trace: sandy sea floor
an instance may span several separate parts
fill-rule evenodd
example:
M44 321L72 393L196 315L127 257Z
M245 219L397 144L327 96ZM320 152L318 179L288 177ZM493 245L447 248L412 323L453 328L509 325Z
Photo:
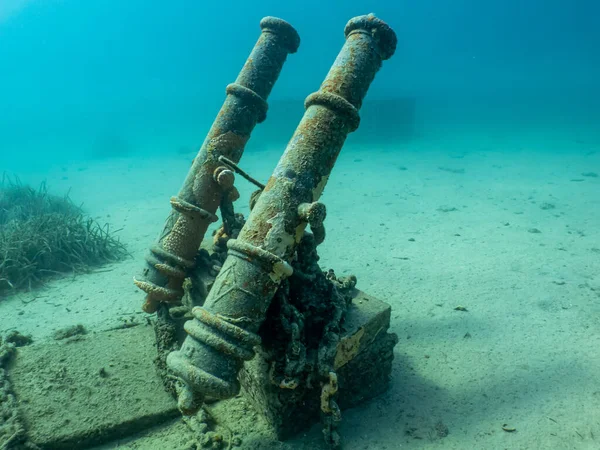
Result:
M327 239L320 248L322 267L357 275L359 288L393 305L391 331L398 334L391 388L386 395L361 407L344 412L341 429L347 449L600 449L600 202L600 140L575 133L510 135L488 132L480 135L440 134L394 146L359 148L350 144L343 151L322 199L328 206ZM132 277L141 270L144 254L160 230L169 210L168 198L177 192L194 154L156 158L126 158L48 167L38 173L18 173L24 181L34 184L45 179L56 194L71 188L71 197L101 221L110 221L131 253L131 258L86 275L61 278L34 292L14 295L0 301L0 334L15 328L39 341L49 338L54 330L81 322L90 330L108 329L131 317L141 317L142 294L132 285ZM259 179L266 180L280 156L280 148L260 152L248 151L242 161L243 168ZM290 443L296 448L315 448L321 439L318 427ZM243 199L254 189L241 179L238 183ZM443 423L450 433L441 439L434 430ZM248 213L246 202L239 201L238 211ZM503 431L503 424L516 428L514 432Z

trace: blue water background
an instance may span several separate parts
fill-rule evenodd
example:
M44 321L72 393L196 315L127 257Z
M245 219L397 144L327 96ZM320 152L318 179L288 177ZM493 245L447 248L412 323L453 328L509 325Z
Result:
M170 2L131 0L2 0L0 7L0 168L17 173L38 167L94 158L182 153L199 148L223 100L225 86L234 80L259 35L259 20L268 14L288 20L298 31L302 40L298 54L290 55L271 96L269 119L257 128L248 151L258 151L266 145L284 147L302 113L302 100L318 87L343 44L343 25L353 16L374 12L393 27L400 38L397 53L378 74L365 103L363 126L348 142L404 146L412 140L440 133L465 133L490 130L507 134L536 130L542 135L558 128L572 131L575 141L581 129L593 133L600 115L600 3L591 0L479 1L467 0L379 1L280 1L230 2L185 0Z

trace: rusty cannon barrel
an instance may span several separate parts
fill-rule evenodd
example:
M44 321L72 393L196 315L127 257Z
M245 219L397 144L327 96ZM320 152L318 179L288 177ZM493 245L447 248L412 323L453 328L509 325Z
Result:
M264 17L260 23L262 33L236 80L226 88L227 97L191 167L178 195L171 198L172 211L156 244L150 249L142 280L134 280L135 284L147 294L143 310L149 313L155 312L161 302L178 303L183 295L182 283L187 273L194 265L194 259L210 223L217 220L215 214L224 196L229 196L233 202L239 194L233 185L234 173L219 161L219 157L223 156L236 163L240 160L245 146L255 125L265 120L267 109L266 101L289 53L297 52L300 40L296 30L285 21L272 17Z
M188 334L180 350L169 354L167 360L168 367L178 379L179 408L185 414L192 414L199 408L204 397L227 398L236 395L240 388L237 375L244 361L254 357L253 347L261 343L257 331L264 320L267 309L281 281L292 274L291 259L308 223L313 228L321 228L326 209L318 201L348 133L356 130L359 124L358 110L383 60L390 58L395 51L397 40L395 33L387 24L372 15L353 18L345 27L346 42L318 92L311 94L305 101L306 111L269 181L258 199L237 239L228 241L228 256L203 306L193 308L194 318L183 325Z

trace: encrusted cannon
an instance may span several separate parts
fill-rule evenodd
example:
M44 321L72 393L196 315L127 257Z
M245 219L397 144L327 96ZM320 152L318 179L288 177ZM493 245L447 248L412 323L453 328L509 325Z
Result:
M151 249L146 261L143 280L134 280L135 284L147 294L143 308L148 313L155 312L161 302L178 303L183 295L183 281L189 270L194 267L194 259L209 225L218 219L215 214L223 199L235 200L239 195L234 185L234 172L220 161L220 156L235 163L240 160L245 146L255 125L265 120L267 109L266 101L288 55L297 51L299 44L299 36L293 27L283 20L267 16L260 23L262 33L235 82L227 86L227 97L191 167L178 195L171 198L172 211L157 242Z
M281 281L292 274L290 262L308 224L312 230L321 230L326 208L318 202L339 153L348 134L359 127L359 110L369 87L382 63L393 55L397 41L394 31L385 23L372 15L352 18L345 27L346 42L318 92L311 94L305 101L305 113L275 170L256 202L238 237L228 242L228 256L203 306L192 308L194 319L184 323L188 334L180 350L169 354L167 364L178 380L179 409L186 415L194 414L206 397L225 399L236 395L240 388L237 376L243 362L254 357L253 347L261 343L257 331L264 320L266 311Z

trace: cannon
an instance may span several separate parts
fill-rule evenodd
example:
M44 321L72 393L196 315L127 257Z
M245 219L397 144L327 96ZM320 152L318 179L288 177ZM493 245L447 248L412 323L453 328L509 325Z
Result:
M240 390L238 375L243 363L253 358L254 349L261 341L257 333L269 306L281 282L292 274L291 261L308 225L321 236L326 207L318 202L347 135L359 127L359 110L370 85L383 62L394 54L397 41L396 35L386 23L370 14L351 19L345 27L346 42L318 91L305 100L306 111L266 186L256 201L238 237L228 242L228 256L203 305L194 307L192 311L194 318L183 325L188 334L180 350L168 354L167 365L178 381L178 405L183 414L190 415L196 412L206 397L223 399L235 396ZM334 373L329 379L329 390L334 393L336 380Z
M215 214L224 197L233 202L239 195L233 186L234 174L228 166L223 165L220 158L226 158L234 163L240 160L245 146L255 125L265 120L267 111L267 99L279 75L288 54L296 52L300 42L298 34L292 26L279 18L265 17L260 23L262 33L236 80L226 88L227 97L191 167L179 193L170 200L173 211L168 218L156 244L151 247L143 274L143 279L134 279L134 283L147 294L142 310L149 313L156 312L161 302L177 304L183 295L182 283L189 272L194 268L196 254L210 224L218 219Z

